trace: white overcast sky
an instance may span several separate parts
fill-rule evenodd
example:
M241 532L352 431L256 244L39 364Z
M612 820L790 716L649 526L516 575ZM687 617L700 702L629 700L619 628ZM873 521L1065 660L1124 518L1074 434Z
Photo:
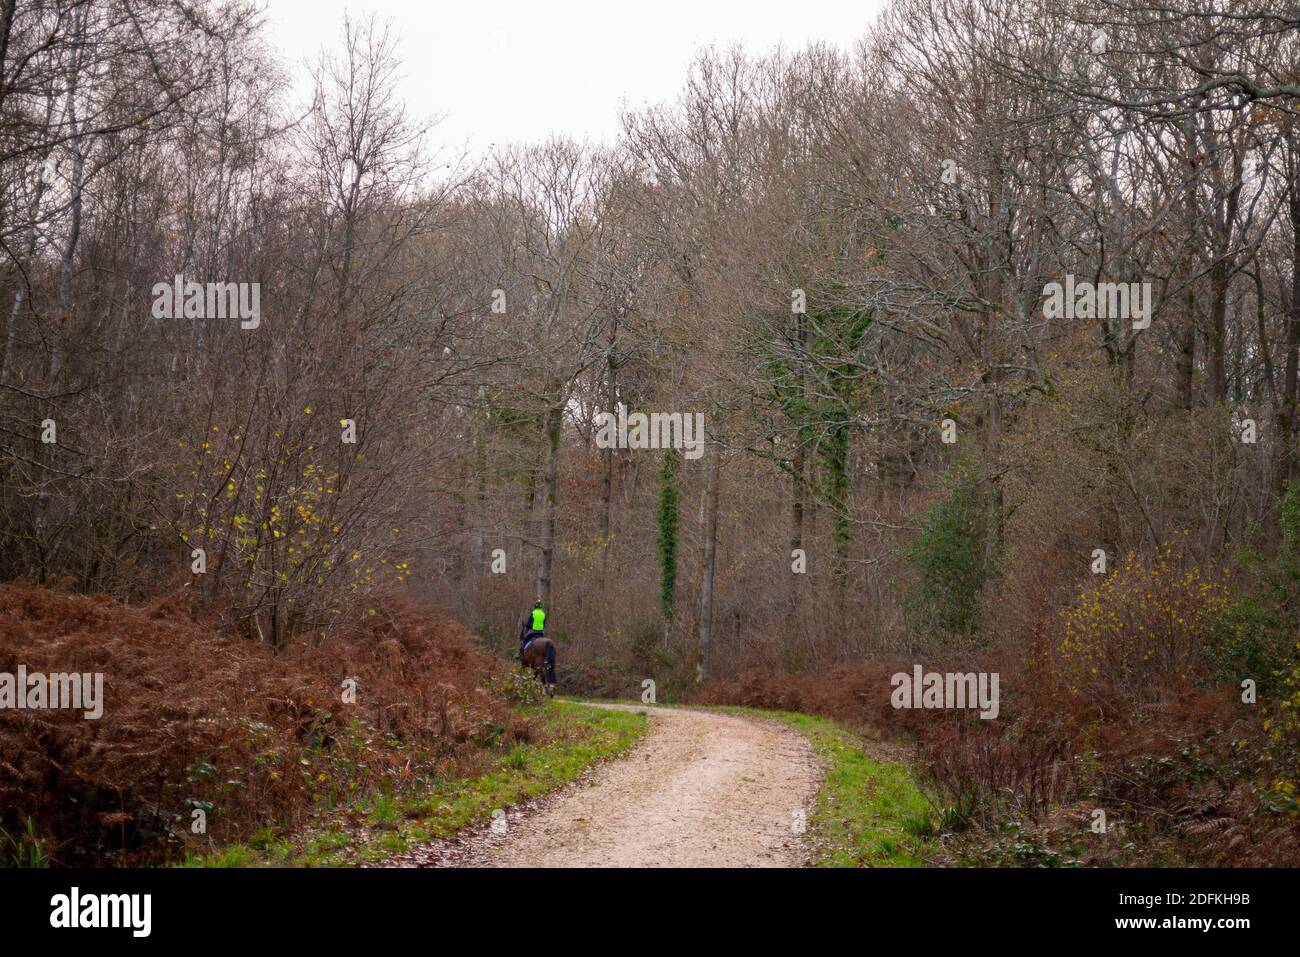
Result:
M536 142L553 133L595 143L614 139L623 103L632 107L673 99L697 50L710 44L726 47L736 42L752 52L765 52L779 45L792 50L816 40L851 48L877 14L884 0L649 0L633 4L620 0L557 2L510 0L267 0L266 11L271 40L295 67L296 88L305 98L304 63L324 48L338 48L344 12L357 16L372 13L395 24L406 73L401 91L412 115L444 118L433 134L434 145L454 149L464 144L476 153L493 144Z

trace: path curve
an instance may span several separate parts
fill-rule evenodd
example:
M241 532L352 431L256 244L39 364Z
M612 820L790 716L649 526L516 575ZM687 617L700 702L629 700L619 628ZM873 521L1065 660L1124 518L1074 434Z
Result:
M646 712L650 721L646 733L628 754L601 766L583 780L507 813L504 835L483 827L415 850L394 863L416 866L550 867L711 867L802 866L809 858L802 831L819 785L820 774L808 739L776 721L685 709L602 704L596 706Z

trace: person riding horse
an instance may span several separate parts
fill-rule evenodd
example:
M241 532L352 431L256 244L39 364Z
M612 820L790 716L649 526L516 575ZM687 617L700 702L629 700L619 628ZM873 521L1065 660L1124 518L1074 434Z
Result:
M544 637L546 613L540 600L537 600L530 612L525 613L521 625L520 646L518 658L523 663L526 650L533 640ZM547 640L545 652L545 673L542 677L545 684L555 685L555 651L553 642Z
M539 599L530 611L526 612L521 622L521 627L519 655L520 660L528 643L534 638L544 634L546 613Z

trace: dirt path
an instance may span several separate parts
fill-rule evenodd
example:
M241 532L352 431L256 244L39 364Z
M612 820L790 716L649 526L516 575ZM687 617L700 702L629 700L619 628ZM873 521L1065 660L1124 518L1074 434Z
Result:
M776 722L698 711L615 705L600 706L647 711L650 724L644 737L628 755L603 765L584 780L509 814L504 835L483 827L466 836L424 847L395 862L409 866L562 867L619 866L800 866L808 856L798 825L801 812L809 813L820 777L808 740Z

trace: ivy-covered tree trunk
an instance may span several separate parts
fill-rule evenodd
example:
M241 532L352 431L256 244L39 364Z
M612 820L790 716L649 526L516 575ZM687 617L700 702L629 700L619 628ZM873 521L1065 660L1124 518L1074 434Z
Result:
M850 516L850 499L851 485L848 468L849 425L841 422L832 429L823 454L827 500L832 512L833 528L832 532L833 550L832 572L837 587L842 590L847 583L848 561L848 551L852 536Z
M795 447L787 468L794 484L791 550L803 549L808 535L808 508L821 502L830 506L832 513L832 574L842 601L848 581L849 547L852 541L852 481L848 469L849 452L866 384L857 356L872 322L871 312L834 305L834 296L830 296L832 304L796 318L793 346L783 339L772 343L767 369L774 399L787 423L794 427ZM791 620L799 587L793 583L787 621ZM805 484L806 472L811 466L815 477ZM804 491L814 491L810 502Z
M488 439L487 431L489 426L486 405L481 388L479 400L476 405L473 418L474 468L475 502L473 556L475 573L481 574L487 557L487 543L486 539L488 522L487 495L488 471L489 466L487 445Z
M677 482L677 463L676 454L672 449L664 452L660 476L661 480L657 518L658 531L657 541L661 573L661 608L664 620L664 639L667 646L671 631L677 570L677 545L679 521L679 508Z
M808 508L807 481L809 443L800 427L795 433L796 447L792 464L792 480L793 500L791 518L790 561L794 561L798 553L802 551L806 563L805 534L806 515ZM788 633L797 617L801 603L801 575L792 573L789 577L789 585L785 621Z
M792 465L792 481L793 499L791 519L791 561L795 559L797 553L804 549L804 534L809 438L802 421L797 420L794 432L795 447ZM807 386L804 356L806 345L806 327L803 313L796 313L794 317L796 354L798 372L795 378L795 392L793 402L787 401L787 416L791 409L806 409L808 405ZM801 591L799 575L791 574L789 595L786 612L787 629L797 616Z

